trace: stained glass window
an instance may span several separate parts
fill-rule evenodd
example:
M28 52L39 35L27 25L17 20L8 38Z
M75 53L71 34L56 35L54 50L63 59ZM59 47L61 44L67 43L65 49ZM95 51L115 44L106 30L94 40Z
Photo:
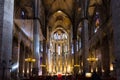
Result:
M96 33L99 28L100 24L100 19L99 12L96 12L95 17L95 28L94 32Z

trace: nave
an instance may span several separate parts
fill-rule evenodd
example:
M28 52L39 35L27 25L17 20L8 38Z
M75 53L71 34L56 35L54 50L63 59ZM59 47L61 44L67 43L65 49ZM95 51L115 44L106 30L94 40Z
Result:
M0 66L0 80L58 80L100 80L98 79L105 80L120 80L120 14L119 16L120 10L120 0L0 0ZM96 74L93 73L96 72Z

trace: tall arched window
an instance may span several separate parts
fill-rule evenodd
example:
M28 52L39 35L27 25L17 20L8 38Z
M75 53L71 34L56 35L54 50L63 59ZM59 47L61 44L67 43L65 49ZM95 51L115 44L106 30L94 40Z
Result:
M54 32L53 36L53 40L57 40L61 41L62 40L66 40L67 38L67 34L61 30L58 30Z
M96 12L95 17L95 27L94 32L96 33L100 26L100 19L99 12Z

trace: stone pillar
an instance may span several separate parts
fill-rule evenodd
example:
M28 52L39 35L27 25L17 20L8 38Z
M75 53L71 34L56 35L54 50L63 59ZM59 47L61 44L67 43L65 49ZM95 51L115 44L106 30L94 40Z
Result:
M34 28L33 37L33 43L34 45L33 46L34 50L33 48L34 52L34 56L36 60L36 62L34 64L33 68L34 72L33 72L37 77L40 65L40 60L39 47L39 33L38 20L35 19L34 22L34 26L33 30Z
M88 34L89 36L88 31L88 23L87 16L88 10L89 0L81 0L82 5L81 3L82 13L83 21L82 26L83 24L82 31L82 47L83 51L82 49L83 59L83 73L85 73L89 71L89 65L87 60L89 52L89 42L88 44L89 39Z
M29 70L29 78L32 74L31 70L32 68L32 63L34 62L30 61L28 63L29 68L28 66ZM27 53L29 56L30 58L32 53L30 48L28 48L28 52Z
M82 35L83 33L82 39L83 37L82 41L83 39L82 43L83 41L82 47L83 45L83 72L85 73L89 71L89 65L87 60L89 52L89 47L88 38L89 40L88 33L88 20L86 19L84 19L83 24Z
M13 34L12 36L13 32L12 34L13 26L13 16L14 0L0 0L0 61L1 65L0 72L0 79L5 80L10 80L10 68L9 70L10 65L9 61L11 60L12 48L12 38Z
M25 77L29 77L30 72L32 71L30 70L29 69L30 65L28 64L31 62L27 61L26 62L25 59L32 57L30 55L30 51L27 45L25 48L25 52L24 57L25 55L24 59L25 58L24 60L25 62L24 63L24 75Z
M74 56L74 73L75 75L79 73L79 65L78 67L79 63L78 60L79 62L78 57L77 46L76 42L77 44L77 39L75 39L73 40L73 44Z
M28 64L26 60L25 62L24 73L26 77L27 75L27 70ZM25 59L27 59L28 58L27 47L25 47L25 51L26 55L25 53Z
M19 57L18 52L18 39L14 37L13 39L12 52L12 63L14 63L14 65L18 65L18 55ZM15 74L19 73L17 71L18 68L14 69L12 69L11 72L11 77L15 79L17 78L17 75Z
M18 38L18 47L17 51L18 49L17 54L17 60L18 64L17 73L16 75L18 79L19 77L19 65L20 53L20 40Z
M101 50L102 58L101 56L102 62L102 67L104 71L103 76L104 77L109 77L110 69L110 58L109 47L109 43L108 38L109 37L105 36L102 41Z
M98 48L96 54L97 52L98 57L97 55L98 59L98 62L97 60L98 66L97 64L98 70L99 71L97 71L100 76L102 75L102 66L101 62L102 64L101 55L101 50L100 43L98 46L100 47Z
M34 56L36 60L35 64L34 62L33 70L33 74L36 76L38 76L39 71L40 67L40 59L39 46L39 21L37 20L38 18L38 7L39 3L38 0L33 1L35 2L34 7L34 21L33 34L33 48Z
M62 42L62 72L64 72L64 62L65 64L64 55L64 46Z
M113 32L114 40L114 52L116 60L115 61L115 66L116 72L117 80L120 80L120 21L119 23L120 19L120 14L119 16L120 10L120 1L116 0L111 0L112 12L113 28Z
M19 61L19 77L23 77L24 75L24 68L25 56L25 47L23 42L20 43L20 48Z
M46 50L46 45L47 47L46 42L46 40L43 40L43 56L42 65L44 65L42 68L42 75L45 76L46 74L46 53L47 55ZM56 54L56 53L55 52L55 54Z

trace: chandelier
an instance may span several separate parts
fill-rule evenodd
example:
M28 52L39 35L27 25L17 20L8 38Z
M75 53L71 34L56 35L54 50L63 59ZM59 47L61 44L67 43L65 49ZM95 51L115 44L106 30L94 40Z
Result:
M91 62L95 62L99 60L98 59L95 55L94 53L91 53L89 57L88 56L87 61Z
M90 62L94 62L98 61L98 58L94 57L90 57L86 59Z

